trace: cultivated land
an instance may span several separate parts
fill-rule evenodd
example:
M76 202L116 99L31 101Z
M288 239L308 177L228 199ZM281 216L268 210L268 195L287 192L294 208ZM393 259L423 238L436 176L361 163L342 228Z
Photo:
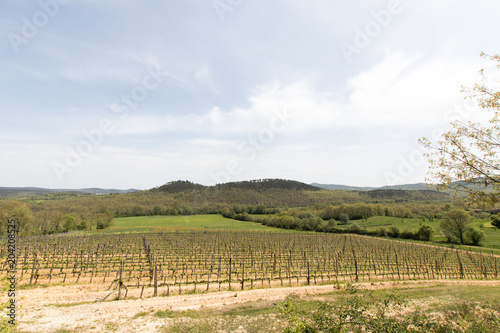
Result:
M289 324L289 319L277 311L277 304L293 294L300 310L310 308L315 300L335 300L335 293L351 284L370 289L377 288L410 287L417 293L410 297L426 307L450 305L456 298L447 296L419 299L418 293L424 293L423 286L431 288L457 288L458 298L467 299L463 285L483 286L482 292L498 293L500 260L495 256L364 236L314 233L265 233L257 231L242 231L245 222L226 220L227 228L232 224L233 231L201 230L201 221L194 222L193 229L180 229L174 232L134 233L108 233L81 235L59 235L22 238L19 243L18 278L22 306L19 319L19 332L149 332L202 331L209 332L215 328L223 332L279 331ZM162 218L128 218L118 222L125 228L145 219L152 220ZM167 218L170 223L182 224L180 220ZM219 227L214 216L213 226Z
M279 331L301 322L314 323L312 315L325 308L323 302L343 302L358 289L375 291L373 295L392 300L390 290L397 288L408 301L408 307L388 311L398 318L431 318L436 322L451 322L463 327L482 320L492 324L488 332L497 332L500 327L498 298L500 285L500 232L489 223L489 212L476 210L471 225L486 234L482 248L446 243L439 230L440 217L456 205L445 196L429 191L405 191L341 192L317 191L293 182L272 180L268 182L252 182L207 189L187 182L178 182L150 191L108 196L81 196L65 195L5 204L2 209L17 212L26 234L43 231L51 233L60 229L63 221L77 224L87 218L93 229L39 236L21 236L17 242L16 286L21 306L18 310L19 332L248 332ZM436 231L430 242L365 236L369 233L381 236L392 227L415 232L423 223ZM2 281L6 287L7 260L0 262ZM0 257L7 257L7 240L3 238ZM355 226L365 235L344 233ZM345 213L351 220L345 225L339 217ZM0 301L8 301L5 291ZM99 222L105 228L95 230ZM363 313L377 310L364 308ZM463 331L476 332L478 327ZM373 296L363 294L362 300ZM273 188L278 183L282 188Z
M257 223L227 219L216 213L211 215L166 216L146 216L119 218L114 219L112 227L102 230L94 230L87 232L90 234L106 234L148 232L201 231L206 230L214 231L218 230L222 231L227 230L274 232L281 233L291 231L275 228L267 227Z
M419 218L406 218L382 216L375 216L365 219L354 221L358 226L365 228L369 231L373 231L381 228L389 231L389 228L394 226L402 230L408 229L412 230L416 230L423 224L430 225L437 233L431 238L435 245L449 246L451 245L446 243L446 238L440 235L440 220L436 219L431 220ZM489 252L493 251L496 254L500 254L500 229L497 228L491 225L491 221L487 219L480 219L476 218L471 221L470 226L478 229L484 232L485 238L481 247L475 247L463 245L460 245L460 248L475 251ZM340 225L337 227L346 229L350 227L349 225L344 226ZM453 246L458 247L455 243Z

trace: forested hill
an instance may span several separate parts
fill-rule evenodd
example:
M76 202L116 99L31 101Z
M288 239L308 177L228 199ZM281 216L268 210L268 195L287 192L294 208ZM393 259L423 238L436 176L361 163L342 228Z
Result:
M261 180L242 181L225 183L223 184L218 184L214 186L205 186L188 181L182 181L182 180L170 182L164 185L151 189L152 192L177 193L195 191L212 188L219 190L227 190L231 189L250 190L258 191L273 190L306 191L320 191L320 188L296 181L280 179L259 179Z
M151 189L152 192L175 193L179 193L192 191L201 190L205 188L205 186L188 181L179 180L177 181L173 181L158 187Z
M332 190L341 190L360 191L383 190L428 190L433 187L423 183L410 184L398 185L392 185L380 187L366 187L352 186L333 184L328 184L312 183L311 185L325 189Z
M242 218L246 219L248 214L274 214L291 210L302 216L316 215L323 216L323 210L338 211L342 209L352 209L352 220L357 216L369 216L376 211L391 216L405 217L409 213L419 216L432 216L443 210L444 204L454 201L452 196L435 191L380 190L366 191L324 190L296 181L276 179L264 179L205 186L187 181L176 181L148 190L131 193L102 195L74 193L57 194L51 193L39 196L20 198L15 200L0 198L0 216L17 216L18 221L23 221L21 233L25 235L50 234L73 230L77 228L87 229L91 226L95 228L106 228L115 217L166 215L217 214L232 218L247 213ZM371 213L363 215L357 213L368 207ZM0 235L8 229L0 225Z
M437 201L450 200L450 195L446 193L433 190L412 190L390 189L376 189L378 190L364 191L359 191L360 195L370 198L366 200L370 202L370 199L384 201L404 202L413 201Z
M216 185L219 189L232 189L255 190L262 190L277 189L281 190L304 191L317 191L321 190L320 188L313 186L300 182L291 180L275 179L263 179L261 180L243 181L220 184Z

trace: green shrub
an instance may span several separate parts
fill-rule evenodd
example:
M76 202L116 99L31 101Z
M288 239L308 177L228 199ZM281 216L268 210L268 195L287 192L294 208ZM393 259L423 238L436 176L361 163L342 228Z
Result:
M86 230L90 229L90 223L86 220L81 220L79 224L77 225L77 229L80 230Z
M405 230L401 232L400 237L404 239L413 239L415 238L415 234L412 230L406 229Z
M474 228L470 228L465 234L465 238L467 242L473 245L480 245L483 240L484 240L485 236L484 232L480 230Z
M432 227L426 224L422 225L421 225L416 234L416 237L418 240L429 241L432 237L434 233L434 231Z
M500 228L500 212L499 214L492 216L492 218L490 219L492 219L491 223L494 227L499 228Z
M389 237L394 238L399 238L401 234L401 232L399 228L395 226L391 226L388 233Z

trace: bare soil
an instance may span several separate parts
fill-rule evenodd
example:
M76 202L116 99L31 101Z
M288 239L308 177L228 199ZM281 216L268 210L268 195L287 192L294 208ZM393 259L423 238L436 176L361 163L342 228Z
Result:
M339 289L337 285L308 286L237 291L227 291L180 295L165 297L150 297L150 290L143 292L149 297L142 299L111 300L117 296L107 289L108 285L94 285L70 285L46 287L40 287L18 291L20 307L17 312L18 332L159 332L169 332L169 325L182 323L182 321L197 320L196 318L161 317L153 315L158 311L171 311L175 312L204 309L225 310L250 304L264 304L268 306L283 300L293 294L300 296L320 295L334 292ZM366 283L357 283L359 287L365 289L378 289L433 286L438 284L455 285L500 286L500 281L461 280L453 281L438 280L434 281L397 281ZM240 325L226 330L220 318L213 318L211 325L218 328L217 332L247 332L246 328ZM273 314L261 316L259 320L274 320L276 331L283 327ZM8 299L2 299L3 303Z

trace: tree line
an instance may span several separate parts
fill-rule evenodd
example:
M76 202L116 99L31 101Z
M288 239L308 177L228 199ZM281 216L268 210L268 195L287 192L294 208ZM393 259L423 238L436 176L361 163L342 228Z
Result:
M409 191L371 192L348 191L283 189L282 186L296 186L295 182L288 181L266 180L268 181L244 182L237 183L228 187L222 186L201 187L187 181L182 181L166 184L163 189L157 188L151 190L122 194L97 195L68 193L55 196L51 194L31 198L21 201L0 201L0 210L4 216L0 230L3 234L8 216L17 216L22 234L31 235L60 233L73 230L98 229L109 227L114 218L136 216L169 215L221 214L227 217L235 217L240 214L275 214L297 208L303 209L324 220L342 220L341 215L345 214L352 220L367 218L373 216L394 216L406 218L417 216L432 218L441 213L443 205L452 204L451 197L434 191ZM249 186L251 188L238 188L237 185ZM259 189L263 186L272 186L266 189Z

